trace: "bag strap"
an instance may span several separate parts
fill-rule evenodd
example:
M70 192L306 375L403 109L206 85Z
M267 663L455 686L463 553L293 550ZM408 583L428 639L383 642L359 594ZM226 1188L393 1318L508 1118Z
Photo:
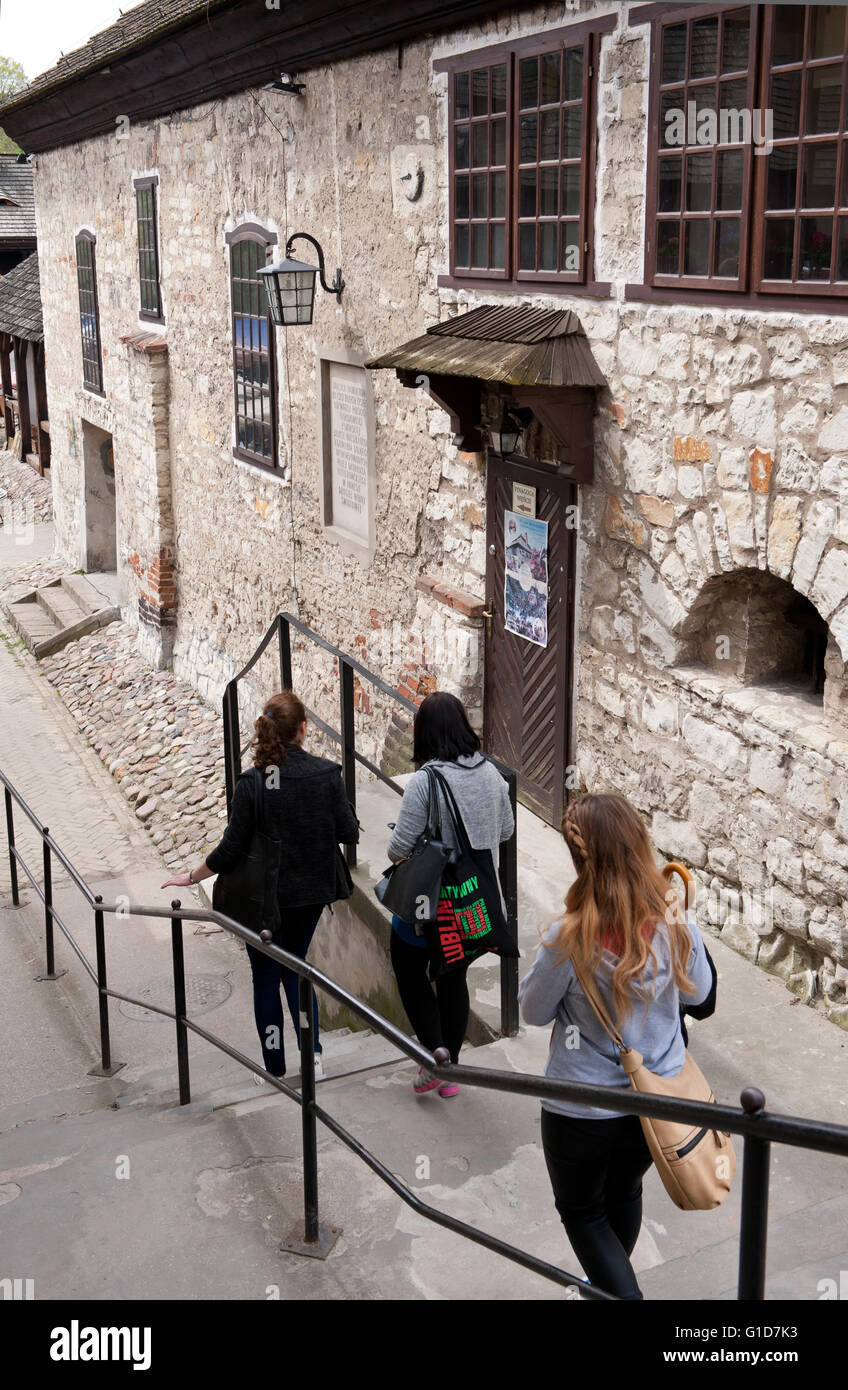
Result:
M438 798L436 791L434 770L425 764L424 771L427 777L428 789L428 803L427 824L425 830L428 839L441 840L442 826Z
M593 981L590 987L587 980L581 973L572 955L571 961L575 974L585 996L596 1014L604 1029L621 1053L628 1050L616 1027L612 1022Z
M432 774L443 793L461 851L469 855L473 853L472 847L460 812L452 790L443 774L438 769L432 768Z
M256 830L260 833L264 833L263 829L264 821L264 775L261 768L255 767L254 771L256 775L254 779L254 809Z

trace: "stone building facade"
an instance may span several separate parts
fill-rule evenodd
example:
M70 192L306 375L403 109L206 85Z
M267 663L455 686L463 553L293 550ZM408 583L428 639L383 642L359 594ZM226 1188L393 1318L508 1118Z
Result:
M625 792L648 818L658 851L691 865L705 890L705 916L730 944L848 1023L848 512L848 300L629 292L645 283L652 46L660 7L585 3L492 9L461 31L446 28L304 68L302 96L251 88L121 123L53 148L46 136L34 156L57 534L68 563L90 565L85 486L103 431L113 441L116 511L111 545L127 615L152 663L170 665L213 702L251 654L275 614L284 608L412 698L433 687L456 691L484 724L488 690L507 677L486 658L493 536L491 454L421 387L408 389L388 370L368 373L375 425L373 554L364 558L323 524L322 357L363 363L449 319L488 304L575 313L607 385L595 392L593 480L576 484L576 559L569 678L555 717L567 723L568 785ZM504 45L603 20L593 40L591 284L506 283L451 273L450 59ZM234 457L231 237L247 224L261 227L275 254L295 230L315 235L346 280L341 302L319 292L313 324L275 335L279 472ZM157 177L162 321L139 318L135 179ZM83 387L75 239L82 228L95 234L103 393ZM337 697L331 663L296 651L295 673L311 707L332 718ZM369 756L383 757L392 710L365 686L357 687L358 733ZM555 472L556 438L534 424L516 452ZM15 103L3 123L16 134Z

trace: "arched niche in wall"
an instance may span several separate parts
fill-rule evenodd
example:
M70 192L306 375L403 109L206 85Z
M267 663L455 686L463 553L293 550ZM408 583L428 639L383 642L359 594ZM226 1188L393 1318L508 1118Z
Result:
M679 635L684 645L682 661L705 666L748 685L788 686L826 708L831 707L843 674L843 662L826 623L810 600L796 591L790 583L766 571L742 569L715 576L705 584Z

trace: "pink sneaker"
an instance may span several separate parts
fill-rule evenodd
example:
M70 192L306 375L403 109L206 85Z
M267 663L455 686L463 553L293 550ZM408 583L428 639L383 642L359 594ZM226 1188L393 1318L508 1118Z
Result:
M450 1098L456 1096L459 1091L459 1084L446 1082L439 1085L439 1095L444 1098Z
M413 1088L416 1094L422 1094L441 1086L439 1079L433 1076L422 1067L419 1070L413 1083Z

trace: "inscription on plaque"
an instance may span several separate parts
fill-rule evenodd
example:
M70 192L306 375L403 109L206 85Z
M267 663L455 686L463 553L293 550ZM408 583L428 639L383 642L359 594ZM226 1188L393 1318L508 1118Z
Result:
M330 497L332 518L330 523L368 544L370 523L368 407L366 374L363 369L353 365L331 362L329 368L331 479Z

